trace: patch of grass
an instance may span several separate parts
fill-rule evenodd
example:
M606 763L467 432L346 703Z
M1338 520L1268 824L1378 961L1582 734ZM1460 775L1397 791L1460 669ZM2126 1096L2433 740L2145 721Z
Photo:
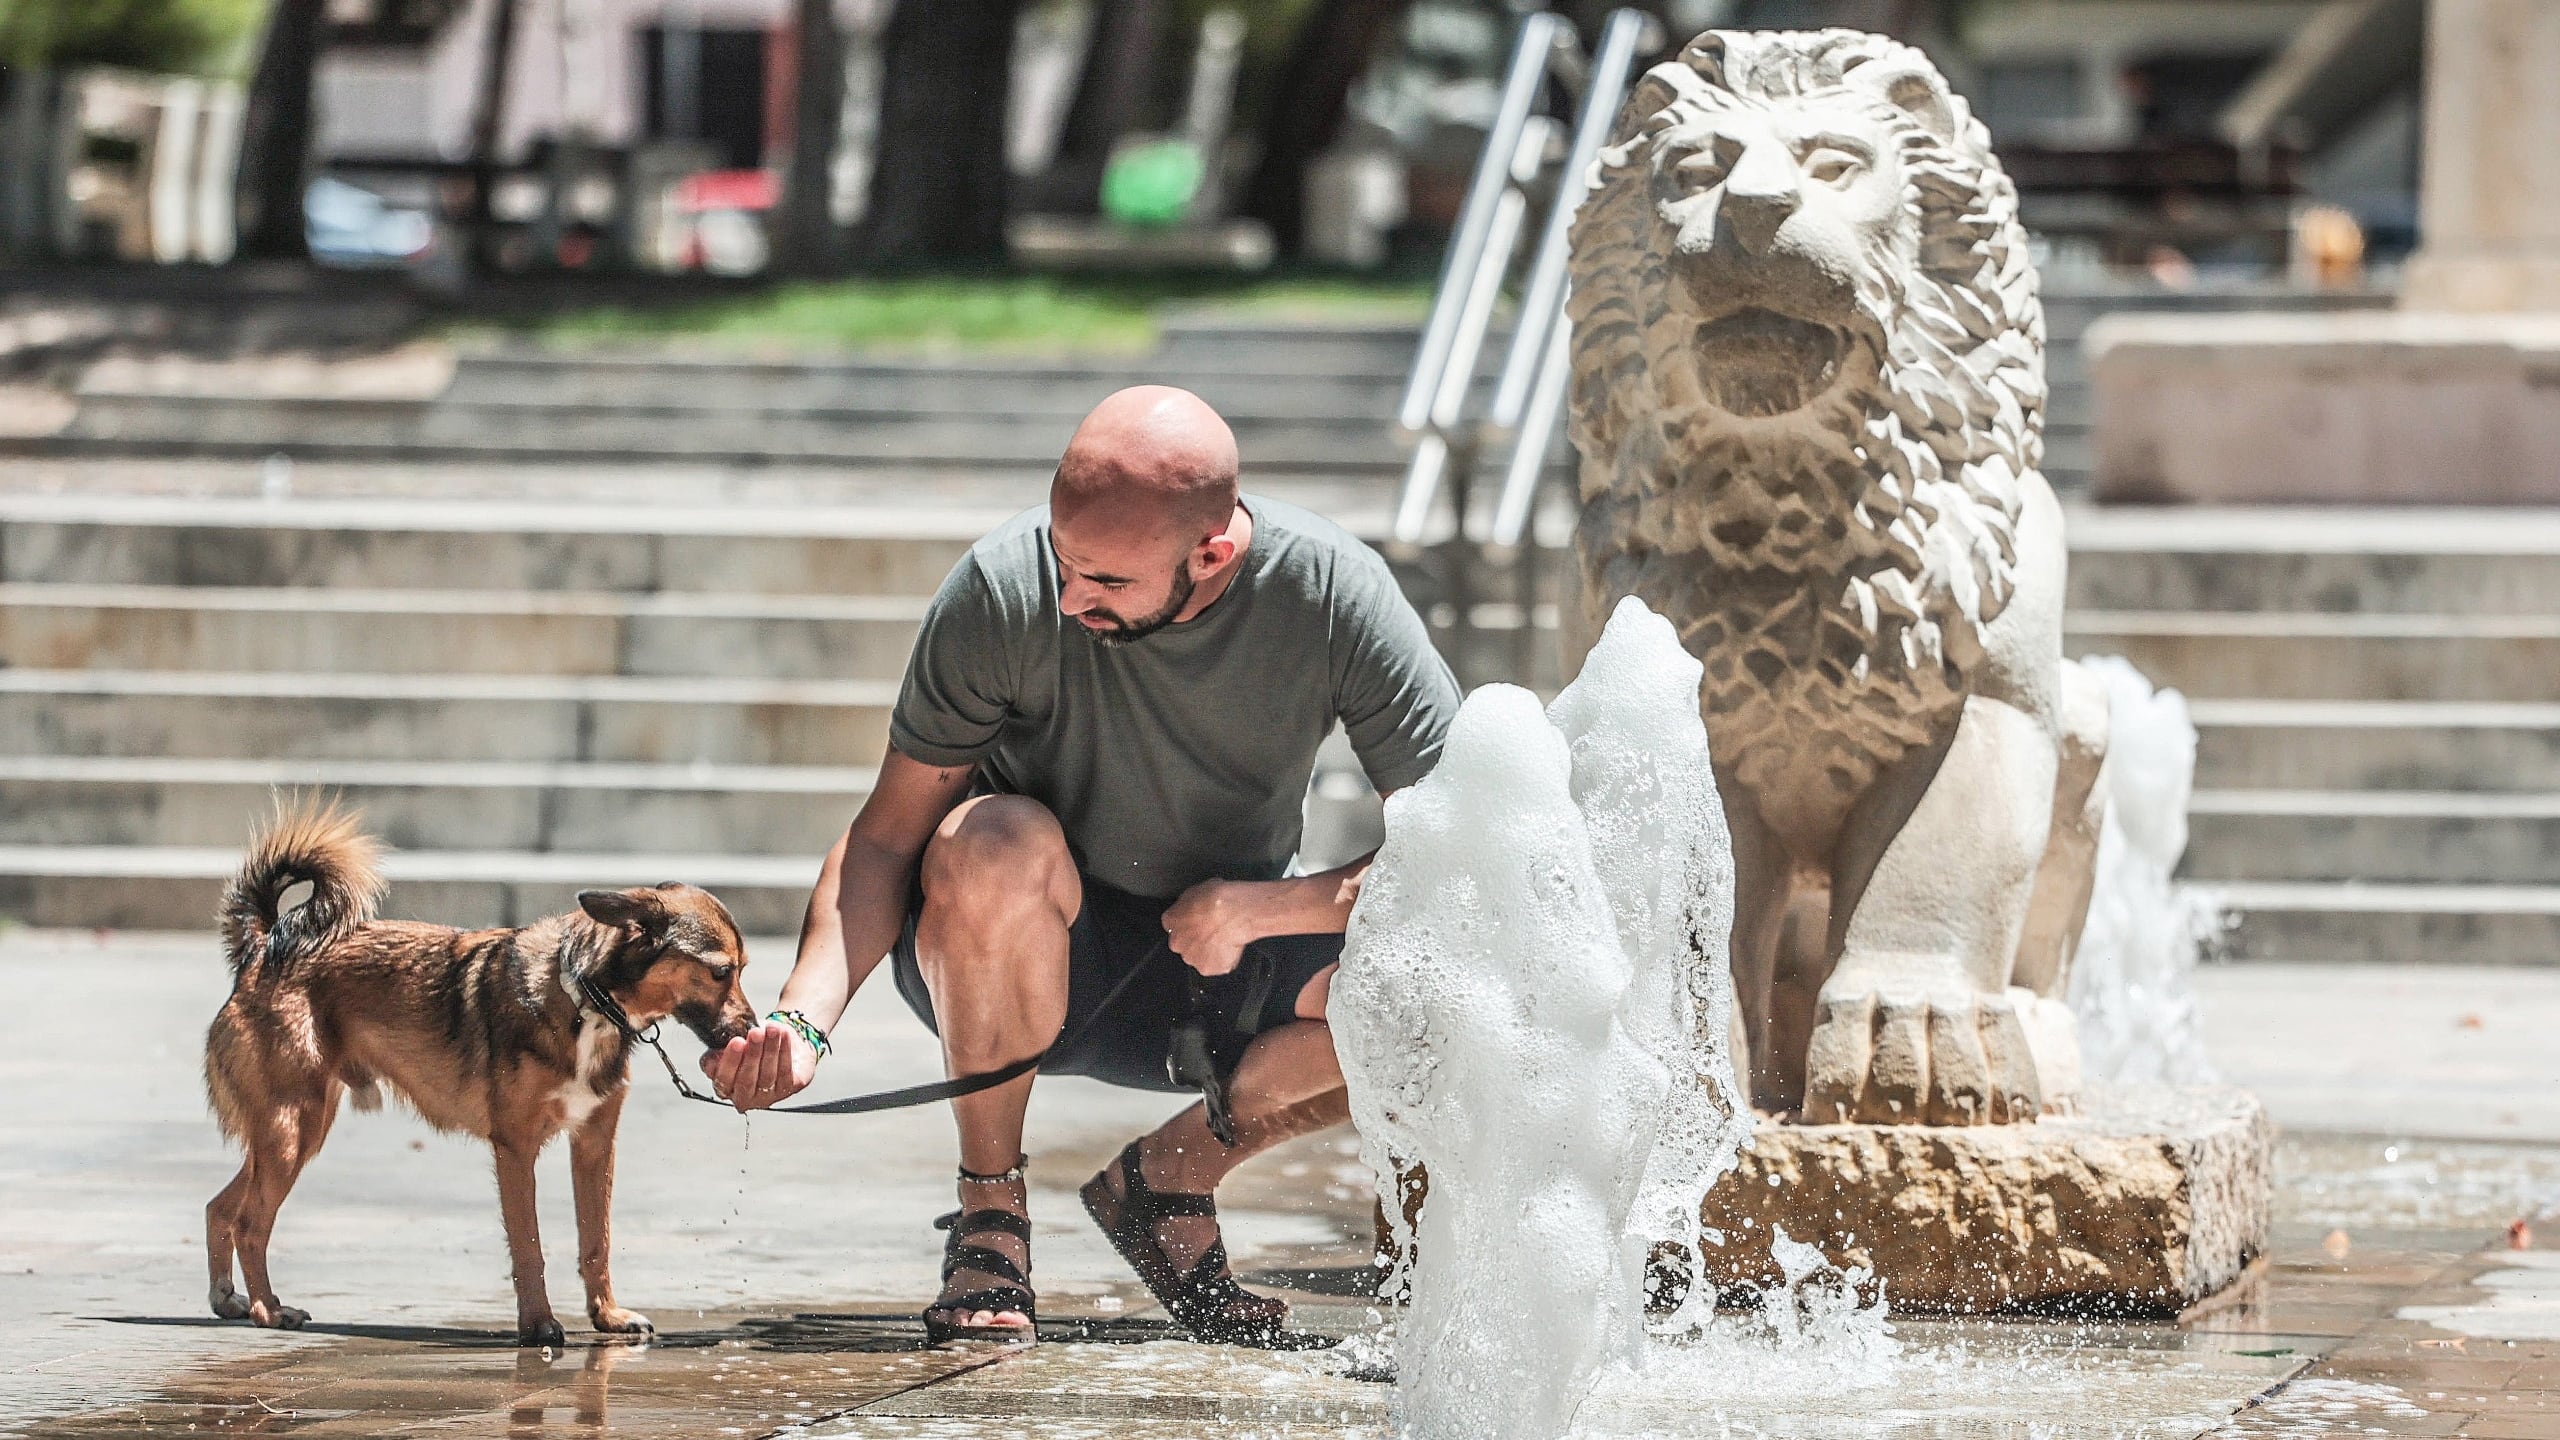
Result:
M1419 320L1428 304L1428 288L1414 283L1369 283L1351 279L1253 279L1214 277L1075 278L1042 276L997 276L982 278L869 279L785 284L737 296L666 307L608 306L574 312L540 322L536 335L562 341L691 339L753 347L882 349L906 351L1136 353L1157 343L1162 319L1173 311L1269 320Z
M1432 293L1427 282L1370 282L1348 279L1286 279L1264 282L1194 305L1196 312L1281 320L1394 322L1420 325L1428 311Z
M973 281L953 279L877 280L785 284L763 292L666 309L610 307L570 314L547 322L543 333L564 340L691 337L746 343L770 342L795 346L946 349L1145 349L1156 337L1151 309L1126 297L1035 278Z

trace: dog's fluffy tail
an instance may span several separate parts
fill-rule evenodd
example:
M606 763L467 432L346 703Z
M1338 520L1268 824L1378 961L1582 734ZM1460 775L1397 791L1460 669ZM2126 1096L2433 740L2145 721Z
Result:
M333 799L279 797L276 816L255 835L242 868L226 888L220 907L221 940L237 986L263 971L281 970L297 957L371 919L386 887L377 869L382 846L361 827L360 818ZM285 892L302 881L313 887L307 902L281 917L278 910Z

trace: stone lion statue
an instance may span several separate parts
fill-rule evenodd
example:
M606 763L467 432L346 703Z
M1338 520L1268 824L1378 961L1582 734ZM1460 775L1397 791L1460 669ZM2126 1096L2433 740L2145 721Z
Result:
M2043 320L2015 193L1966 104L1919 51L1876 35L1708 32L1639 80L1572 229L1573 435L1581 456L1582 641L1630 593L1672 619L1705 669L1701 700L1737 854L1734 979L1755 1104L1817 1121L1968 1123L2022 1121L2067 1105L2078 1084L2077 1047L2061 987L2087 904L2103 799L2105 690L2060 653L2065 557L2059 509L2041 473Z

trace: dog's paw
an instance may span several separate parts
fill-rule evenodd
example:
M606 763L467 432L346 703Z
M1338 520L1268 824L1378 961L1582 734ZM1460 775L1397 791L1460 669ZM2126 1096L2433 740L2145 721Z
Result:
M302 1328L309 1319L308 1312L283 1304L272 1296L248 1302L247 1317L258 1327L293 1330Z
M556 1349L565 1348L565 1331L556 1318L547 1315L535 1320L519 1322L518 1346L529 1348L538 1347Z
M233 1320L245 1318L251 1314L251 1308L247 1298L239 1294L227 1280L210 1286L208 1299L212 1312L218 1319Z
M654 1334L654 1325L648 1316L637 1312L615 1307L591 1313L593 1328L600 1332L614 1334Z

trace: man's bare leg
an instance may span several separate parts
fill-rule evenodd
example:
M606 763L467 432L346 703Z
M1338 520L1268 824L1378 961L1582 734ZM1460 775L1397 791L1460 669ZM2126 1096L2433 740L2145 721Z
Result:
M1209 1132L1204 1103L1185 1108L1139 1142L1143 1178L1151 1188L1172 1193L1212 1194L1228 1173L1247 1160L1293 1138L1348 1121L1347 1092L1323 1014L1333 970L1329 967L1308 984L1296 1005L1297 1020L1257 1036L1248 1047L1228 1088L1238 1144L1226 1147ZM1158 1226L1158 1239L1179 1271L1187 1271L1218 1237L1217 1221L1209 1217L1168 1217Z
M1081 907L1081 885L1058 823L1042 805L1020 797L989 796L962 803L941 822L921 861L924 902L917 922L917 958L934 1005L948 1073L954 1077L995 1070L1039 1052L1055 1039L1067 1013L1069 928ZM1021 1157L1025 1107L1035 1076L1029 1076L953 1101L962 1170L979 1175L1004 1176ZM1027 1188L1019 1179L961 1181L961 1211L992 1209L1027 1215ZM965 1241L1006 1255L1029 1274L1028 1244L1009 1234L979 1231ZM957 1324L1022 1326L1030 1322L1020 1311L940 1311L942 1318ZM999 1282L1002 1277L966 1268L954 1272L942 1293L955 1296Z

